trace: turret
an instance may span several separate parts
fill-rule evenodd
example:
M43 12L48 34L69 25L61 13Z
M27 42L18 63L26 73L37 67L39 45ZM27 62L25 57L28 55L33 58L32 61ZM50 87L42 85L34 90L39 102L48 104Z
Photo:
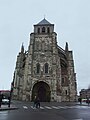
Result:
M19 53L17 57L16 68L20 68L19 69L24 66L23 65L25 59L24 46L22 42L21 51Z
M68 43L66 41L65 51L68 52Z
M24 53L24 49L23 42L21 48L21 53Z

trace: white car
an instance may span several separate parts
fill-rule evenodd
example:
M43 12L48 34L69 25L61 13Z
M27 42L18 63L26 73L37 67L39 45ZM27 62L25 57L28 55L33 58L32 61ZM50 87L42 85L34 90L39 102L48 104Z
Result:
M2 99L2 104L7 105L5 104L9 104L9 100L5 98L6 99Z

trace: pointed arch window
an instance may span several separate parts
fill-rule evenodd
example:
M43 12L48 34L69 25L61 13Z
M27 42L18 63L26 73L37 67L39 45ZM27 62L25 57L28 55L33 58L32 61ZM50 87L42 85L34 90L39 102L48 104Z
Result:
M39 62L36 66L37 70L38 71L36 71L38 75L40 72L40 66Z
M48 63L45 63L45 73L48 73Z
M67 91L66 89L65 92L66 96L68 92Z
M50 33L50 28L48 26L47 31L47 33Z
M42 33L45 33L45 27L42 28Z
M40 28L38 28L38 33L40 33Z

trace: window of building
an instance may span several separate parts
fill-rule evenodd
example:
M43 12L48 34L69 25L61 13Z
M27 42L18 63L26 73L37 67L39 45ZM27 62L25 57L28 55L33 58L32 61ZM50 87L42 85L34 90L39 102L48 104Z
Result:
M40 33L40 28L38 28L38 33Z
M45 33L45 27L42 28L42 33Z
M67 95L67 90L65 90L65 94Z
M50 28L48 26L47 31L47 33L50 33Z
M40 71L40 64L38 63L36 67L37 67L37 72L39 75Z
M48 63L46 63L45 66L45 73L48 73Z

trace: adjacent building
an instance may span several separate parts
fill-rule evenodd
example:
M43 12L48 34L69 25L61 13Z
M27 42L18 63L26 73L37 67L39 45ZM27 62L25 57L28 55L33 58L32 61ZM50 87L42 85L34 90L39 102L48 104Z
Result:
M80 97L83 99L85 99L90 98L90 89L80 89L82 90L78 93L80 93Z
M0 94L4 94L3 95L4 98L8 98L10 95L10 90L0 90Z
M42 21L35 25L34 26L34 30L30 35L30 41L27 52L24 50L24 46L22 43L21 50L17 57L16 65L14 73L13 82L14 87L13 88L13 99L29 101L33 101L34 97L37 96L39 97L40 101L44 102L51 101L59 101L57 102L66 101L76 101L77 99L77 91L76 74L74 68L73 52L69 50L67 41L64 49L57 45L57 34L54 30L54 24L52 24L49 22L44 18Z

